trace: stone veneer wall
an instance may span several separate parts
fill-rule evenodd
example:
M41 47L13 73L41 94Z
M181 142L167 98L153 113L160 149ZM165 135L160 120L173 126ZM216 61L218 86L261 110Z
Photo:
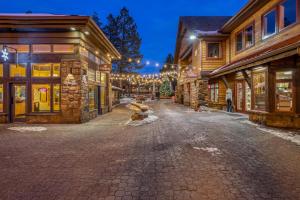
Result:
M191 88L190 95L190 107L194 109L198 109L199 105L198 94L198 86L197 81L194 81L190 83Z
M89 117L88 112L88 103L86 106L85 104L88 100L88 87L87 72L82 69L81 62L77 60L67 60L62 62L61 69L62 84L61 93L61 106L63 122L65 123L69 122L70 123L79 123L87 121Z
M1 112L0 117L0 123L7 123L8 122L8 118L6 114L2 114Z
M190 92L188 87L188 83L186 83L184 84L183 99L183 104L186 106L190 106Z

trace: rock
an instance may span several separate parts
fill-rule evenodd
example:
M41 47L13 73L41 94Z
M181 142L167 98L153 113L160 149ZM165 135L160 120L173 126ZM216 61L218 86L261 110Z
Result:
M148 117L148 114L144 113L134 113L131 117L132 120L135 121L139 121L143 120Z

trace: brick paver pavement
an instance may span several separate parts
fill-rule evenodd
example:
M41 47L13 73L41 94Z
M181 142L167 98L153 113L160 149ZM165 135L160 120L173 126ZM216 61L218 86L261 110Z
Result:
M42 132L19 132L6 129L12 125L0 125L0 199L41 200L91 199L104 200L119 200L142 199L203 200L209 199L224 200L236 200L274 199L295 200L300 199L300 147L295 144L258 130L254 126L240 123L241 119L233 115L229 116L223 113L195 113L190 111L185 107L164 101L151 104L159 118L154 123L136 127L126 126L126 122L129 118L129 112L125 107L116 108L114 112L98 118L89 123L78 125L44 125L49 130Z

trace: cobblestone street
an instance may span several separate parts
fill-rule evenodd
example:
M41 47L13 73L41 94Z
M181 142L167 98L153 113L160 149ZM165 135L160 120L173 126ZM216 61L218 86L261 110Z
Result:
M275 199L292 200L300 199L300 147L296 144L257 129L257 127L243 122L245 118L235 114L228 115L221 112L210 112L196 113L183 106L174 104L167 101L149 104L154 110L154 115L158 116L158 120L150 124L135 127L125 125L130 117L130 111L123 106L115 109L110 113L85 124L77 125L38 125L48 129L38 132L25 131L21 132L7 129L13 126L23 126L22 124L6 125L0 125L0 200L25 200L47 200L86 199L109 200L152 199L162 200L166 199L183 200L245 200Z

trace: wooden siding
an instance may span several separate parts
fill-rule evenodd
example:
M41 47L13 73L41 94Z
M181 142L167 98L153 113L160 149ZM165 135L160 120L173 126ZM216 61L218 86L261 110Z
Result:
M235 29L234 30L230 35L231 44L230 52L231 50L231 62L242 59L244 57L245 57L269 47L294 37L300 35L299 28L300 30L300 24L298 23L284 29L275 35L263 40L262 37L262 16L271 9L279 3L282 1L280 0L272 0L257 12L251 17L249 17L246 21L242 22L240 26ZM237 33L243 29L248 25L252 23L253 21L255 24L254 30L255 34L255 45L252 47L248 49L243 50L237 54L236 49L236 43L235 39Z
M226 64L226 42L224 41L220 41L220 38L216 38L216 40L205 40L201 43L202 45L202 64L201 69L204 71L212 71L216 69L221 66ZM208 42L221 42L222 48L222 57L219 59L215 59L207 58L207 46Z

